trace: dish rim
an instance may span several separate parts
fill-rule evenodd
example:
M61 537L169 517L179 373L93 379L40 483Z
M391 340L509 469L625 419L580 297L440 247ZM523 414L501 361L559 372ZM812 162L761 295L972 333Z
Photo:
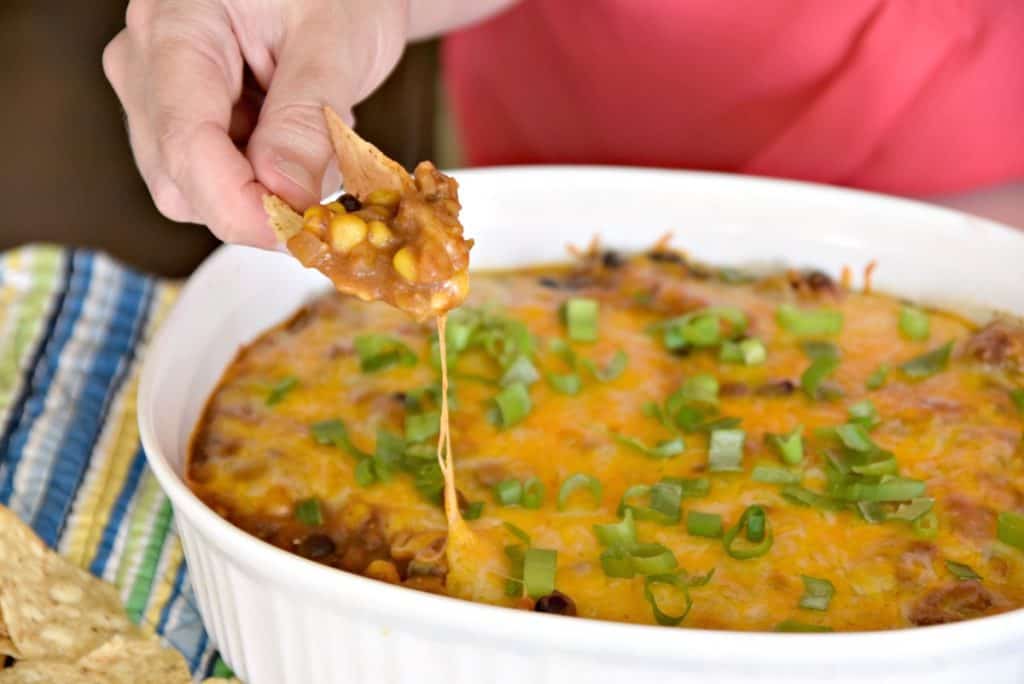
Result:
M190 277L149 347L140 380L138 405L140 435L151 470L179 514L185 515L204 537L217 540L219 552L232 554L251 573L327 603L374 604L366 616L379 623L382 617L405 618L408 625L454 630L475 640L501 639L509 643L545 648L556 642L560 650L590 654L598 652L669 662L676 658L691 658L695 650L706 660L775 663L829 664L902 663L910 652L917 658L948 659L963 651L988 650L1024 632L1024 607L997 615L950 624L866 632L802 633L753 632L644 625L584 618L566 618L456 599L412 590L318 564L264 542L221 518L192 492L161 449L155 433L153 404L157 399L155 360L163 356L172 332L189 317L188 307L209 277L251 248L221 245ZM455 178L503 174L565 173L570 174L614 173L701 176L763 186L801 186L805 190L898 205L918 211L939 212L964 218L974 228L1024 240L1024 232L935 205L863 191L795 181L714 173L626 167L561 165L500 167L451 171Z

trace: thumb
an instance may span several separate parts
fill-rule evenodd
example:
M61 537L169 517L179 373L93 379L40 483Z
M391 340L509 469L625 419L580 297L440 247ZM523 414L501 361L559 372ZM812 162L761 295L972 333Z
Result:
M387 17L396 3L378 3L358 2L345 3L328 2L310 11L310 21L301 21L285 34L279 57L257 125L250 139L247 152L257 178L264 186L300 210L321 200L325 175L333 179L333 151L323 117L323 105L328 104L352 123L351 107L379 85L398 61L404 44L405 18Z

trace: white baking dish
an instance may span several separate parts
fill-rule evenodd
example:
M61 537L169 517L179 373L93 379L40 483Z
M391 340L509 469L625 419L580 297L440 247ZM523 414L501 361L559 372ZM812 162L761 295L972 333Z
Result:
M189 436L208 395L239 346L289 315L307 298L326 287L324 279L284 255L230 246L219 250L193 276L147 354L139 396L139 422L149 463L172 502L204 622L229 663L248 684L390 683L444 684L626 682L630 684L796 682L952 683L1019 684L1024 681L1024 610L960 624L879 633L829 634L757 634L640 626L559 617L474 604L399 588L318 565L259 541L222 520L189 492L181 479ZM906 201L803 184L681 172L559 167L458 171L468 234L478 240L471 257L476 268L562 259L566 243L584 244L598 231L609 246L642 249L667 230L697 258L723 264L775 261L822 267L836 274L846 264L857 273L872 259L878 260L875 287L913 298L960 305L974 302L1024 314L1024 234L956 213Z

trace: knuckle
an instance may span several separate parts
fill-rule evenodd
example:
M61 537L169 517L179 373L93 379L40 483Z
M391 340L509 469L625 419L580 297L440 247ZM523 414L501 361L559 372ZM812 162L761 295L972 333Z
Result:
M131 0L126 8L125 17L125 23L128 30L134 33L145 33L151 24L154 12L154 3L150 0Z
M192 214L186 201L176 186L169 179L161 178L150 183L150 191L154 204L159 212L170 220L178 222L187 222L191 220Z

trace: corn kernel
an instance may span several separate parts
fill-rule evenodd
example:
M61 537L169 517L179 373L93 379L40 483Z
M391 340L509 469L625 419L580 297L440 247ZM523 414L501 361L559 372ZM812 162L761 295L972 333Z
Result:
M408 282L416 282L418 270L415 257L412 251L409 247L402 247L393 255L393 264L396 271Z
M345 254L365 239L367 232L367 224L359 217L348 214L344 214L331 218L330 227L331 246L337 252Z
M374 220L368 223L368 239L371 244L376 247L381 248L385 247L391 243L393 236L391 231L386 224L381 221Z
M303 217L304 228L308 231L319 237L323 237L327 225L331 218L330 210L326 207L321 205L315 205L310 207L304 212Z
M400 578L397 570L394 564L386 560L378 559L371 562L364 571L367 576L379 580L395 584L400 583Z
M326 207L330 210L333 215L339 215L346 214L347 212L343 205L336 201L334 201L327 204Z
M399 192L395 190L385 189L379 189L371 192L366 198L364 204L377 205L391 208L398 205L400 198Z

